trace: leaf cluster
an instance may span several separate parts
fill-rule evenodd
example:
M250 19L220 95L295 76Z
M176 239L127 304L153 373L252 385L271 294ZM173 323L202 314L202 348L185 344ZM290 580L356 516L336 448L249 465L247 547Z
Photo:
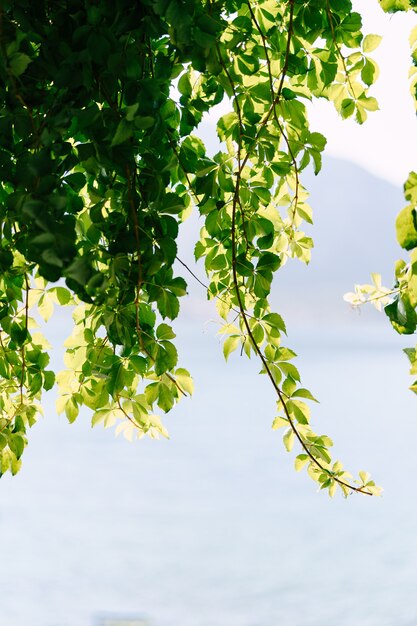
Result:
M401 210L397 216L395 225L397 240L400 246L409 253L408 261L401 259L396 262L394 283L391 289L382 286L380 275L373 275L373 285L356 285L354 293L345 294L345 299L355 306L371 301L380 311L382 306L396 332L408 335L415 334L417 327L417 176L416 172L411 172L404 185L404 194L407 205ZM409 39L411 50L412 66L409 73L410 79L410 90L417 109L417 27L413 28ZM407 0L381 0L381 6L388 13L411 10L417 11L417 3ZM417 366L416 349L406 347L405 352L411 364L410 373L413 377L417 375ZM409 388L417 394L417 380L414 380Z
M192 393L192 377L179 365L172 322L178 315L188 285L175 266L179 228L191 210L197 210L204 221L195 250L196 260L202 259L208 279L207 296L217 301L226 358L236 349L257 358L276 395L277 413L272 428L285 426L284 445L288 451L297 442L296 470L305 465L311 478L332 495L338 485L346 496L351 490L371 494L379 492L367 474L361 473L356 482L330 454L331 438L312 431L309 402L315 398L301 383L293 352L281 344L286 324L270 306L269 297L276 272L292 259L309 263L314 242L304 231L304 223L312 223L312 211L301 178L307 166L319 173L326 138L309 126L305 101L320 97L329 100L343 118L354 115L360 124L378 105L368 92L379 71L370 55L379 43L378 35L363 36L360 15L352 10L351 0L268 0L237 2L233 0L107 0L97 3L75 0L34 3L9 0L0 7L0 230L0 299L5 312L0 320L4 381L10 381L1 410L4 469L17 469L26 426L34 422L41 390L53 385L53 376L46 369L45 339L37 344L30 333L31 306L48 320L55 305L75 305L73 332L66 342L65 370L56 375L59 389L58 410L74 422L83 404L92 411L92 424L116 425L127 437L168 435L157 411L168 412L182 396ZM217 121L220 152L210 157L196 131L205 114L226 98L231 109Z

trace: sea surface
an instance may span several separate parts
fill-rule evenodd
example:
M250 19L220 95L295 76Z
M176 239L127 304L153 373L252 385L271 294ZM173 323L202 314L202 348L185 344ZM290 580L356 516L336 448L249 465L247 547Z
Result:
M413 344L409 338L392 339L391 329L353 333L351 329L313 335L301 331L288 345L297 349L303 381L322 401L313 409L316 430L333 436L336 456L351 470L368 469L385 490L381 499L357 495L330 500L304 473L296 474L293 468L294 453L288 454L281 443L282 432L271 431L275 400L265 378L257 375L258 364L236 354L225 365L214 326L195 323L178 329L182 365L191 369L197 383L194 398L183 401L165 420L171 435L170 441L143 440L132 443L114 436L114 431L90 427L87 412L73 426L55 415L53 398L48 399L45 417L33 428L21 473L0 481L0 624L7 626L92 626L99 615L145 615L153 626L417 626L417 398L409 390L408 362L399 347Z

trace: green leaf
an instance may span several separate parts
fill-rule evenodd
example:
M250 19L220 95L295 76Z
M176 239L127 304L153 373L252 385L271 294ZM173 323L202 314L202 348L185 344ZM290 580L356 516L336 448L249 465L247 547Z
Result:
M169 325L165 324L161 324L157 327L156 332L157 338L160 340L166 340L175 338L176 336L172 329Z
M312 455L326 463L330 463L331 462L331 458L328 452L324 446L317 445L313 445L312 447L311 445L310 451Z
M15 322L13 322L11 326L10 333L11 338L19 347L23 346L28 338L28 331L26 327L22 326Z
M145 374L148 368L147 360L143 357L138 355L131 355L129 358L129 362L133 368L135 372L141 375Z
M252 55L245 54L237 55L237 62L238 68L243 75L251 75L258 71L259 67L259 60Z
M234 128L238 125L238 116L236 112L231 112L222 116L219 120L217 126L217 130L220 141L225 141L233 132Z
M293 378L294 380L299 381L300 379L300 375L296 367L291 363L284 362L280 361L282 362L279 362L278 366L285 376L289 376Z
M416 349L412 348L406 348L402 350L407 356L411 364L414 364L416 360Z
M397 332L401 334L412 334L416 331L417 325L417 314L413 306L410 304L409 299L406 294L403 294L401 298L397 298L390 304L386 306L384 310Z
M17 460L19 460L23 453L25 446L25 440L21 435L17 433L10 436L9 441L9 448L14 454Z
M176 277L169 282L169 289L174 295L179 297L184 296L187 294L187 284L185 280L181 277Z
M260 257L256 267L257 271L265 269L269 269L273 272L279 268L281 264L281 258L277 255L270 252L265 252Z
M42 388L43 380L42 375L38 372L32 376L29 385L29 391L31 396L33 396Z
M86 179L84 174L80 172L76 172L65 176L64 181L67 184L75 191L78 192L84 187L86 183Z
M53 288L53 290L56 294L58 301L60 305L66 305L70 302L72 298L71 294L69 290L63 287L57 287Z
M405 11L409 10L410 6L410 0L380 0L380 6L385 12L392 13L399 11Z
M292 395L292 397L300 397L304 398L309 399L315 402L319 402L318 401L311 393L308 389L302 388L298 388Z
M95 411L92 417L92 427L93 427L100 423L103 423L108 416L110 412L109 409L102 409Z
M174 404L174 398L173 394L166 384L162 383L158 383L158 399L157 403L160 408L165 412L167 412L171 410Z
M299 423L305 425L310 422L310 407L303 402L299 400L292 400L287 403L287 407L289 411L293 414Z
M243 254L236 257L236 269L238 273L242 276L252 276L254 272L254 264L245 257L247 256Z
M72 423L75 421L78 416L79 412L79 408L77 403L74 397L72 395L67 401L65 404L65 409L64 407L65 414L69 422Z
M155 118L152 116L139 116L139 115L135 117L134 122L134 126L139 129L144 130L151 128L155 123ZM115 145L114 142L113 145Z
M349 98L347 98L342 101L340 111L342 118L345 119L353 115L353 114L355 110L355 101Z
M160 296L157 301L157 307L163 318L168 318L172 320L178 316L179 310L179 303L178 299L174 294L167 290L163 290Z
M139 107L139 103L137 102L131 105L127 106L126 107L124 111L126 121L131 122L134 120Z
M171 342L167 341L163 341L158 347L157 355L155 361L155 373L159 376L168 371L173 369L177 363L178 359L178 355L177 351L175 347Z
M269 313L262 318L262 320L266 322L273 327L278 329L283 332L286 333L286 327L284 321L280 315L276 313Z
M181 75L181 76L178 82L178 89L181 94L185 96L191 96L192 92L192 88L189 75L187 71Z
M376 72L376 69L374 63L367 59L361 71L361 77L364 83L369 86L373 84Z
M416 210L411 204L400 211L396 219L396 232L398 243L408 251L417 246L417 215Z
M372 52L380 45L382 39L381 35L369 34L364 37L362 44L362 48L365 54Z
M223 353L226 361L227 361L229 356L232 352L236 350L240 342L240 337L238 336L231 336L227 338L226 338L223 344Z
M327 139L321 133L317 132L313 132L309 134L309 143L313 146L317 148L320 152L324 150L327 143Z
M124 367L123 361L119 360L113 364L109 373L108 378L106 385L107 390L110 395L114 398L127 386L131 384L134 377L135 372L129 369Z
M16 52L18 53L13 54L9 61L9 66L12 73L15 77L21 76L26 70L28 66L32 61L29 56L20 52Z
M53 301L51 297L48 293L44 293L41 297L38 302L38 312L46 323L50 319L53 313L54 309Z
M405 197L409 202L413 204L417 204L417 172L411 171L404 185L404 193Z
M284 382L282 386L282 390L286 396L291 397L294 393L296 388L296 384L295 380L290 377L287 377Z
M373 97L360 96L358 100L358 106L359 104L365 109L371 111L377 111L379 108L377 100Z
M292 428L291 428L287 430L288 431L284 434L283 439L284 445L287 451L289 452L292 450L294 442L295 437L294 432Z
M154 327L156 319L156 315L151 306L148 304L141 302L139 305L139 319L141 327L146 326L152 328Z
M119 145L125 142L131 138L133 134L134 127L132 122L129 122L124 118L120 120L111 142L111 147Z
M15 476L21 468L22 463L20 459L16 459L18 458L14 455L12 455L10 466L11 472L13 476Z
M183 391L191 395L192 395L194 390L194 386L193 381L189 373L186 369L182 368L178 368L175 372L175 378L177 382L180 386Z
M145 389L145 395L147 403L151 406L156 402L158 398L159 388L159 383L152 383L148 385L147 385Z
M308 463L310 459L308 455L306 454L299 454L295 459L295 471L299 471Z
M330 497L334 497L337 487L337 485L336 481L332 480L331 480L328 488Z
M370 478L370 474L367 472L363 471L359 471L359 476L363 484L365 484L369 482Z
M224 255L218 255L211 261L210 265L210 269L216 271L223 269L228 265L226 256Z
M53 388L53 387L55 383L55 372L51 371L44 371L43 374L43 388L47 391Z
M288 427L289 424L288 419L281 416L277 416L274 420L272 424L272 429L275 430L276 430L282 427Z
M297 94L292 90L286 87L282 89L282 95L284 99L289 100L295 99L297 98Z
M259 298L264 298L268 296L270 292L271 286L272 277L272 273L263 269L262 272L257 272L254 283L254 291L255 295Z
M8 440L6 436L2 433L0 433L0 451L4 449L7 445L8 444Z

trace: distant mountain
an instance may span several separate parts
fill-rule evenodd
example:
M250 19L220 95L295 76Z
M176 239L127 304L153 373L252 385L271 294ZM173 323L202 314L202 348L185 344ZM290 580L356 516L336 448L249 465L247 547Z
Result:
M303 323L313 321L332 325L349 324L358 317L343 300L343 293L353 290L354 283L369 283L371 271L382 273L383 285L392 286L394 262L402 253L395 236L395 218L404 202L402 191L390 183L378 178L352 163L328 157L324 162L322 170L318 176L307 175L303 182L311 193L310 202L313 208L314 225L306 229L313 238L315 243L311 263L307 266L297 262L288 262L276 278L274 301L288 317ZM363 309L364 321L375 323L386 320L369 306Z
M372 175L356 165L339 159L327 158L324 162L322 172L316 177L308 175L304 182L311 194L311 202L314 212L314 225L310 230L315 242L312 261L308 269L312 281L322 284L345 284L346 290L355 282L367 280L370 272L378 271L391 280L393 263L401 251L396 241L394 225L396 215L404 203L402 191L393 185Z
M404 203L402 190L349 162L329 157L324 160L323 169L317 177L309 173L304 176L303 182L311 194L310 200L314 213L314 225L305 228L315 241L311 264L307 266L295 260L289 262L278 273L274 283L273 302L276 309L292 320L292 325L328 324L333 325L350 324L357 316L343 300L343 294L353 289L353 284L370 282L370 272L378 272L382 274L384 284L391 285L395 260L401 256L401 250L395 240L395 217ZM193 241L199 228L198 219L191 218L185 225L180 252L184 261L193 265ZM209 310L204 303L204 290L193 284L194 279L188 275L191 299L186 306L187 313L206 316ZM382 316L365 311L363 321L386 323ZM202 267L196 270L200 277L204 274Z

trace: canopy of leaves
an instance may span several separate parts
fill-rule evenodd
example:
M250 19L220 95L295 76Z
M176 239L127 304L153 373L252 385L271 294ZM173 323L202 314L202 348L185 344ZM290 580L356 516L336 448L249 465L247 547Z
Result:
M192 393L192 380L186 369L179 367L171 321L177 317L187 288L185 279L174 272L179 228L191 210L197 210L205 221L194 255L205 262L208 297L217 300L225 358L237 349L256 355L277 396L277 412L272 428L284 428L284 445L288 451L297 444L296 470L306 467L310 476L333 495L338 485L346 496L353 490L373 495L379 490L364 471L356 481L330 456L331 438L315 433L310 424L311 393L302 386L292 351L281 344L286 325L278 313L271 310L268 300L274 275L290 259L309 263L313 241L303 232L303 223L313 221L300 175L309 164L318 174L326 139L309 127L305 102L319 97L331 101L343 119L352 116L361 124L378 105L367 91L379 72L370 55L380 41L376 35L362 36L360 15L352 11L351 0L141 0L53 0L5 0L0 6L0 328L0 472L18 471L28 428L38 419L40 394L54 385L56 375L48 369L48 342L34 329L33 306L48 320L55 305L75 305L73 333L66 342L65 370L56 376L59 389L58 410L74 421L82 404L91 409L93 424L114 425L128 437L168 435L157 411L168 412L182 396ZM223 100L230 103L230 111L219 119L216 129L223 148L211 158L196 133L204 114ZM416 245L409 232L414 220L404 216L407 246ZM402 2L387 3L387 10L398 10Z

